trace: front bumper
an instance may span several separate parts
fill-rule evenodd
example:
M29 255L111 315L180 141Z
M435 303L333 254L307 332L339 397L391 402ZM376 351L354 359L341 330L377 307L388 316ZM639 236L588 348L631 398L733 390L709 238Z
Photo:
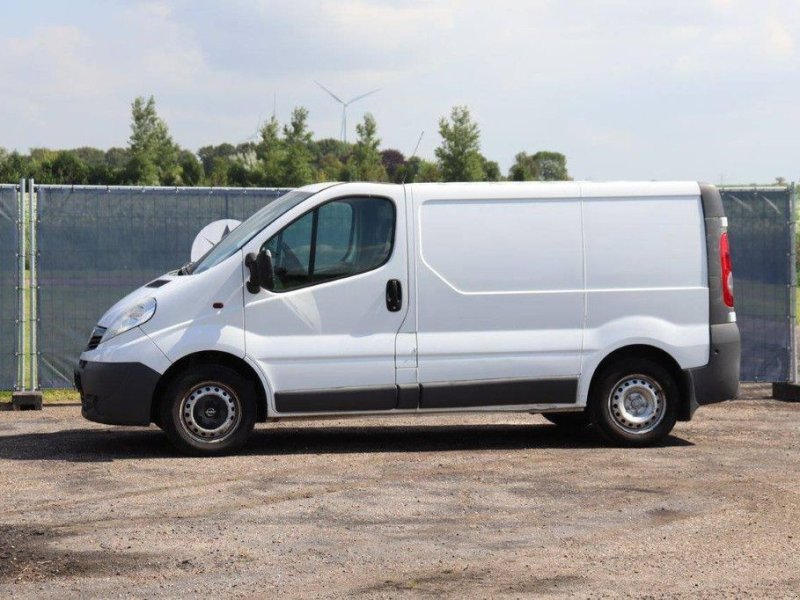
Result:
M82 407L81 414L88 420L106 424L121 425L149 425L153 393L160 377L159 373L143 364L134 362L123 363L97 362L81 360L74 373L75 385L80 394Z
M709 363L704 366L686 371L689 379L690 389L690 411L693 412L699 406L736 398L738 396L741 352L741 343L739 330L736 322L723 324L711 325Z

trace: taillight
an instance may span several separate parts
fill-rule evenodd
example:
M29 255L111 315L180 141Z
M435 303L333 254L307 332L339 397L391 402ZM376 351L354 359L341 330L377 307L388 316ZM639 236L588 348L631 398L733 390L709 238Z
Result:
M733 282L732 266L728 236L728 232L723 232L720 237L719 244L719 251L721 263L721 283L723 294L723 300L728 307L734 307Z

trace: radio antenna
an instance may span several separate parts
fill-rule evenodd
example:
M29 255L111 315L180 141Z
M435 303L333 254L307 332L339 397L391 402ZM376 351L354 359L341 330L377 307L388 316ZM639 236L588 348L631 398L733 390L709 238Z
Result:
M412 154L406 162L410 162L416 155L422 139L424 135L424 130L422 130L420 134L417 142L413 152ZM401 184L405 184L406 173L404 173L403 179L401 183Z

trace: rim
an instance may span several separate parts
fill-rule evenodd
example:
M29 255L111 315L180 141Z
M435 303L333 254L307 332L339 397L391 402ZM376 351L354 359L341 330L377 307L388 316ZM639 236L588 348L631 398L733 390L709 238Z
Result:
M614 424L627 433L635 435L641 435L649 432L656 428L662 421L665 413L666 400L662 386L654 378L641 374L627 375L618 381L609 394L607 401L608 411Z
M179 408L180 422L184 430L194 441L205 444L213 444L221 442L230 436L236 430L241 419L241 406L238 397L231 388L218 382L205 382L192 387L182 399Z

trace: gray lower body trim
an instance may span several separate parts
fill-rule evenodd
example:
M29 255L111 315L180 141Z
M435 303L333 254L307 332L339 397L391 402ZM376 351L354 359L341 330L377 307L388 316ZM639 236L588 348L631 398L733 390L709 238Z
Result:
M82 414L86 419L100 423L116 425L140 425L145 426L150 423L150 412L153 394L160 377L159 373L141 363L112 363L85 361L80 361L74 373L75 384L80 394L82 406Z
M576 404L578 379L510 379L399 385L279 392L275 394L276 411L283 413L314 412L352 412L369 411L461 408L540 404Z
M706 366L688 370L691 388L690 390L691 398L697 405L704 405L723 401L735 398L738 394L741 352L741 341L737 323L729 323L710 326L710 355L709 362Z
M351 388L339 388L327 390L314 390L279 392L274 395L277 412L336 412L389 410L397 408L398 396L397 385Z
M528 379L493 380L462 382L450 382L422 384L420 408L424 409L437 408L477 407L536 404L576 404L578 379Z

